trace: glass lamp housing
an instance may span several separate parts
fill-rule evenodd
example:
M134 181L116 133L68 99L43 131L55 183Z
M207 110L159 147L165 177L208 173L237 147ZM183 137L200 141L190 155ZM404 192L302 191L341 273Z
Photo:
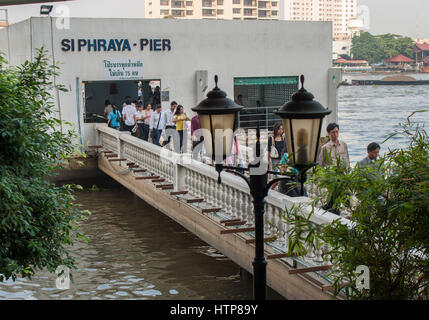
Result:
M236 120L238 112L243 108L227 97L226 93L218 88L217 83L218 79L215 75L215 81L216 85L214 89L207 94L207 98L200 102L196 107L191 109L199 114L202 133L204 137L204 142L207 155L211 157L217 163L221 163L226 157L230 155L232 148L234 133L236 129Z
M283 105L275 114L279 115L282 118L286 140L287 149L295 167L300 168L306 167L315 164L317 156L322 122L324 117L332 112L327 110L318 102L314 100L314 96L309 92L304 89L304 76L301 76L301 89L292 96L292 100Z

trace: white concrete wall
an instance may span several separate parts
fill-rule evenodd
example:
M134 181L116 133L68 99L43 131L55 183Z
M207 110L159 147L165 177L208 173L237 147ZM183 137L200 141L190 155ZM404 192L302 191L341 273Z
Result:
M57 29L53 20L53 50L55 58L60 64L61 74L55 81L65 86L70 92L59 94L62 118L73 123L78 129L78 121L81 121L81 127L84 131L82 120L83 108L82 101L79 120L77 114L77 99L76 90L81 90L81 86L76 84L76 77L81 81L90 81L105 80L102 65L104 59L138 58L143 60L143 79L161 79L162 90L170 90L170 101L175 100L184 106L188 115L192 115L191 108L198 104L195 80L197 70L207 70L209 80L208 91L214 87L213 76L219 74L219 86L233 99L233 85L234 77L277 76L297 76L303 73L306 77L306 89L312 92L318 101L327 106L328 100L328 89L327 78L332 56L332 24L328 22L252 21L185 20L167 19L111 19L71 18L70 29ZM21 34L17 29L17 25L11 26L12 38L25 39L11 49L13 56L17 51L20 56L43 45L51 47L51 18L31 18L32 37L29 36L30 25L29 21L20 24ZM115 52L88 52L86 48L82 51L67 52L61 51L61 39L128 39L131 45L131 51ZM140 38L163 38L171 40L171 51L141 51L139 44ZM168 107L169 102L162 102L164 110Z
M0 45L0 49L3 53L6 58L11 65L18 65L31 58L32 47L31 38L31 25L30 20L26 20L19 23L14 24L8 27L2 29L0 35L1 40Z

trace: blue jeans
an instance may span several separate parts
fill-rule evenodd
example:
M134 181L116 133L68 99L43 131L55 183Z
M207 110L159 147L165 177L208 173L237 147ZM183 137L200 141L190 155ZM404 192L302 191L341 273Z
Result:
M159 142L162 132L162 130L157 130L153 129L154 131L153 130L152 142L156 145L160 146Z

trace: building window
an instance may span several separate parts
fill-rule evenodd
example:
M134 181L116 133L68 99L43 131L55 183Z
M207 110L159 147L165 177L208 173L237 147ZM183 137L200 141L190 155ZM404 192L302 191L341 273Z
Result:
M256 1L252 0L244 0L243 5L246 6L256 6Z
M186 13L187 16L192 16L193 14L193 10L187 10Z
M217 0L217 5L222 6L224 4L223 0Z
M168 16L169 14L169 10L160 10L160 14L163 16Z
M224 14L224 10L222 9L218 9L217 12L218 15L223 15Z
M237 5L241 4L241 0L233 0L233 4L239 4Z
M244 11L244 16L252 16L253 14L253 10L251 9L244 9L243 13Z
M184 8L184 3L181 1L173 1L171 6L173 7L171 8Z
M233 13L236 14L240 14L241 13L241 9L239 8L233 8Z
M212 1L210 1L204 0L202 4L203 7L212 7Z
M171 14L173 15L171 16L178 17L183 17L184 15L184 11L178 10L172 10Z
M191 1L186 1L186 6L193 6L193 2Z
M169 6L169 0L160 0L160 5L163 6Z
M203 9L202 12L203 16L214 16L215 14L214 15L214 10L208 9Z

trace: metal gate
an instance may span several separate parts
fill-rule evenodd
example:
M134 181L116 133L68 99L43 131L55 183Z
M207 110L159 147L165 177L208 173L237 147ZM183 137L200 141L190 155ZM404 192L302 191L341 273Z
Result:
M281 121L280 117L272 113L280 108L284 103L290 100L292 96L298 89L298 76L283 76L281 77L258 77L234 78L234 96L237 98L240 94L242 97L242 103L244 107L239 114L239 127L246 129L255 129L258 125L262 129L271 130L275 122Z

